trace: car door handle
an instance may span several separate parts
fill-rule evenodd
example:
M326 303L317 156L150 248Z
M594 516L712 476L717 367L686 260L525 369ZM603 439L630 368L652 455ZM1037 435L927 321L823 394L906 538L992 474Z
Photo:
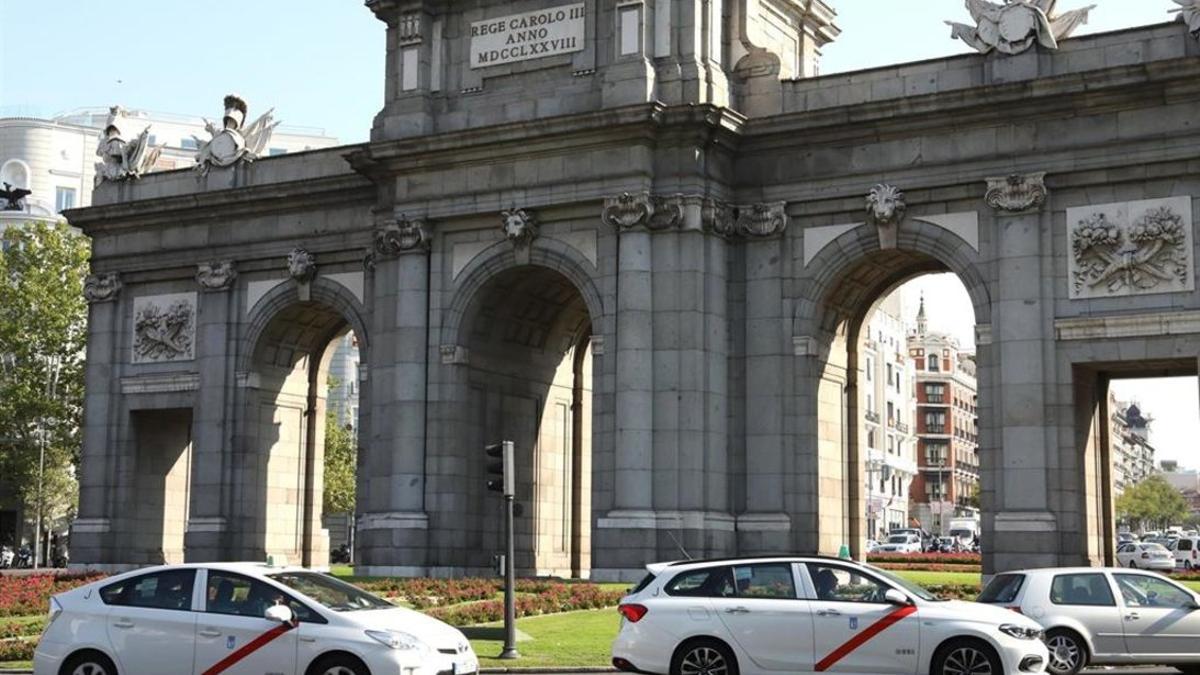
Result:
M199 631L199 635L206 637L218 637L222 634L221 631L211 628L207 628Z
M311 643L316 642L315 637L307 636L302 636L298 638L300 642Z
M834 617L842 615L840 611L835 609L825 609L817 611L817 615L823 617L830 616Z
M1140 616L1136 613L1130 613L1125 616L1126 621L1127 620L1139 620Z
M131 628L135 625L133 621L126 619L121 619L114 622L112 626L119 628Z
M729 614L745 614L751 612L746 607L738 607L728 608L723 611Z

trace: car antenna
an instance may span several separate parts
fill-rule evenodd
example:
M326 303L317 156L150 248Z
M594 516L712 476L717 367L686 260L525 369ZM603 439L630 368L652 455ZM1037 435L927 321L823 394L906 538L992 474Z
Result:
M693 558L687 551L676 537L672 531L666 529L666 533L672 540L687 560L691 561Z

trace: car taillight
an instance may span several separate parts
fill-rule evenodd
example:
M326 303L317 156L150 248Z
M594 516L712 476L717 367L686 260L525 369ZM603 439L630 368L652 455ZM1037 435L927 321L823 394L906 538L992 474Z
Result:
M648 611L648 608L640 604L623 604L618 607L618 612L626 619L632 623L636 623L644 617Z
M47 625L48 626L62 613L63 609L60 603L53 597L50 600L49 605Z

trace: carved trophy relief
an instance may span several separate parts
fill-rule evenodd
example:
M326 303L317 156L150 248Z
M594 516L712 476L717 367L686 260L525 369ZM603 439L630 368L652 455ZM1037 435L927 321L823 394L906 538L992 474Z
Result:
M104 130L100 134L95 154L102 160L95 163L95 183L98 187L104 181L116 181L138 178L152 169L160 156L164 146L152 147L150 141L150 126L145 127L133 140L126 140L121 129L128 121L125 116L126 112L121 106L111 106Z
M1172 0L1181 7L1170 11L1179 13L1179 20L1187 25L1190 32L1194 37L1200 39L1200 0Z
M139 297L134 300L132 363L152 363L190 360L194 358L194 344L196 329L196 293L186 293Z
M275 130L280 124L274 117L274 109L269 110L251 123L246 125L248 109L246 101L236 94L229 94L224 99L224 111L221 128L217 128L210 120L205 120L205 130L210 137L207 141L193 135L198 147L195 169L199 175L206 175L212 167L229 167L241 162L249 163L259 158L265 150Z
M1079 299L1188 291L1195 288L1191 200L1185 197L1104 205L1068 209L1070 298Z
M1059 40L1067 38L1082 25L1086 24L1091 10L1095 9L1095 5L1058 14L1056 10L1057 0L1004 0L1002 4L986 0L966 0L966 6L976 25L945 21L952 29L952 38L962 40L981 53L998 52L1010 55L1020 54L1038 44L1048 49L1057 49Z

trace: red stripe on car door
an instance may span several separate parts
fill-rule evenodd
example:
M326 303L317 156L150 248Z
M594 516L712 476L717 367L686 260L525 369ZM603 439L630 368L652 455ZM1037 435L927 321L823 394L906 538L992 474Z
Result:
M917 611L917 607L910 605L901 607L886 615L853 637L816 664L815 668L816 672L823 672L830 668L845 657L888 628L901 620Z
M292 629L294 625L286 623L275 627L246 644L201 674L204 675L217 675L227 670L251 654L260 649L281 635Z

